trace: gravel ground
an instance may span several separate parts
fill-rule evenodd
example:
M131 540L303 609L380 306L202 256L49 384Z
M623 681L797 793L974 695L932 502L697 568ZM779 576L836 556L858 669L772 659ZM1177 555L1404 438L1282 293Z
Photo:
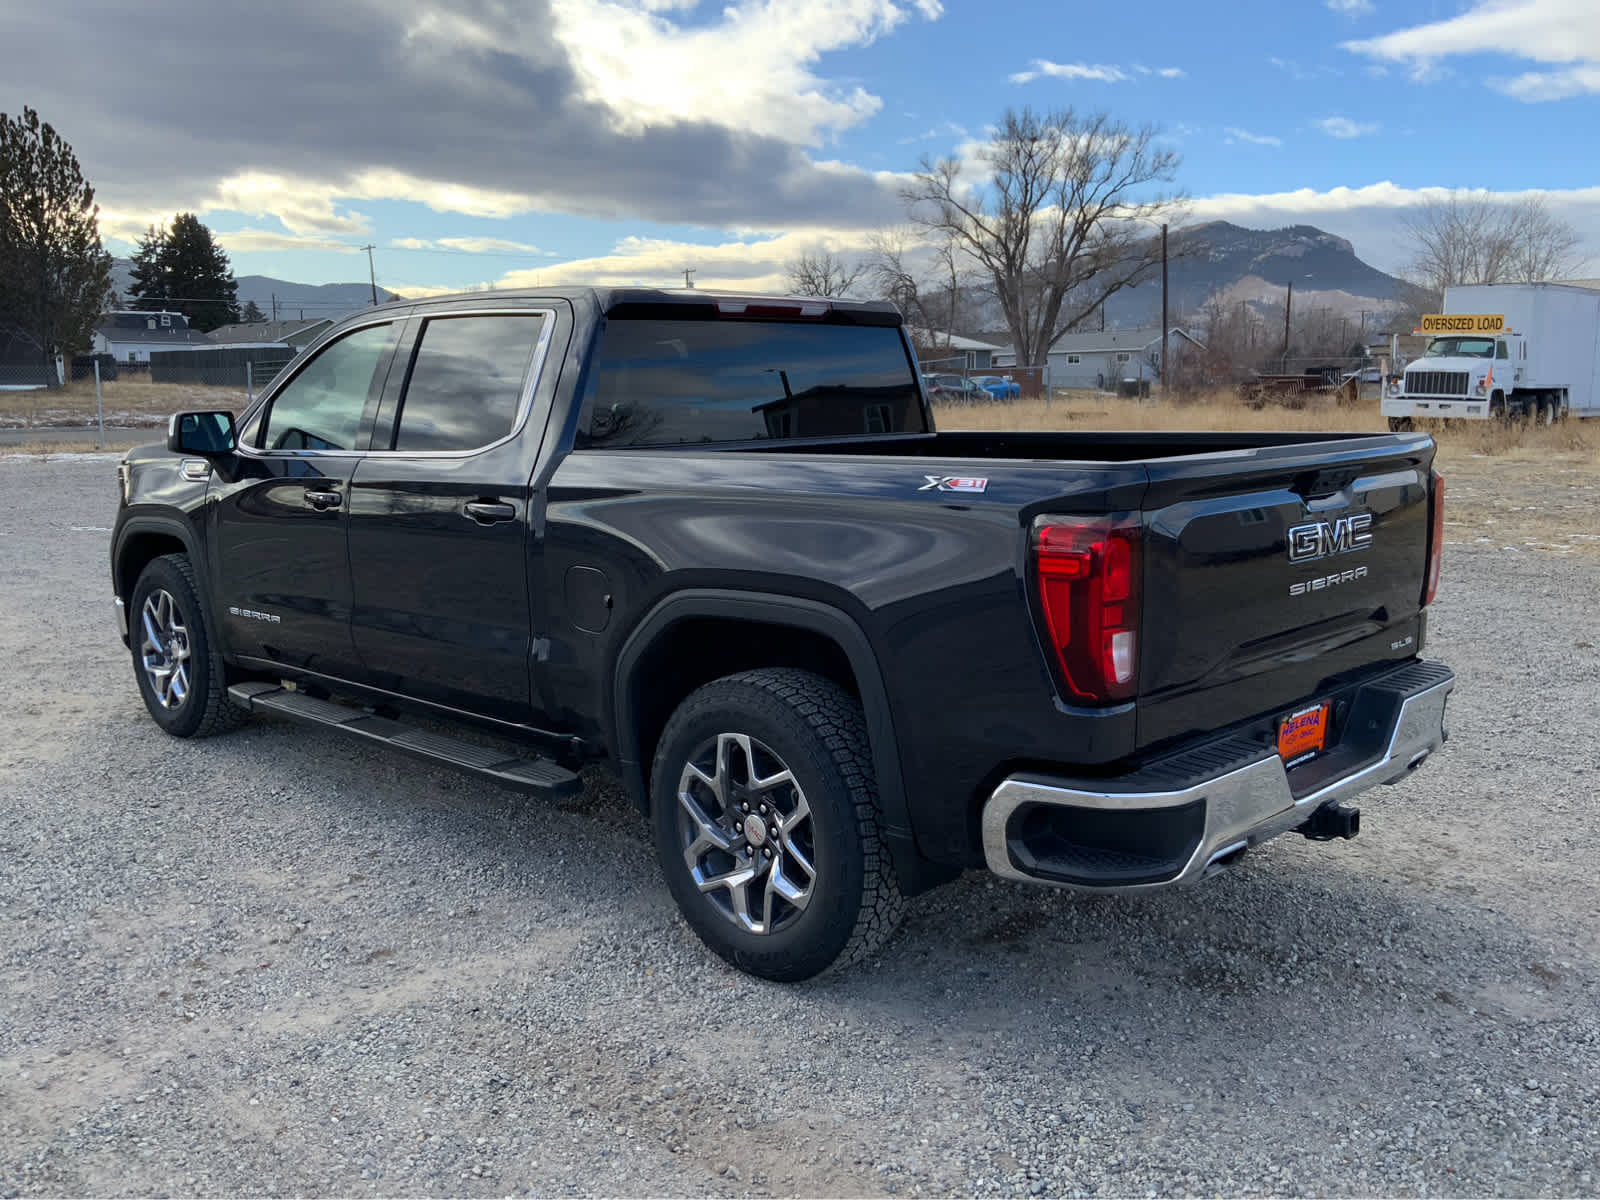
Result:
M674 915L638 818L602 776L576 801L556 808L290 726L261 722L227 738L191 744L162 737L145 716L111 622L105 560L113 498L110 459L0 459L0 678L4 720L0 746L0 1194L1043 1194L1246 1193L1578 1195L1600 1191L1600 901L1594 888L1600 675L1594 562L1471 544L1452 546L1429 651L1459 671L1448 749L1408 784L1366 797L1362 837L1328 846L1285 837L1198 889L1143 898L1086 898L994 882L977 873L914 903L906 931L870 966L799 987L772 986L737 974L706 953Z

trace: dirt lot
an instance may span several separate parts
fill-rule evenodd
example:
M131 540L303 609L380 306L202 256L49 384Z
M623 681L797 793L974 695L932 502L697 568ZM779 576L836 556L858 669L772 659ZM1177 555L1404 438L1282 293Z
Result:
M904 934L871 966L796 988L757 983L714 962L674 916L638 818L602 776L575 802L554 808L288 726L259 722L228 738L187 744L162 737L145 716L112 624L105 573L114 458L0 456L0 695L0 1194L945 1194L1593 1194L1600 1186L1600 912L1595 731L1600 728L1600 566L1574 535L1596 532L1594 448L1528 444L1488 451L1447 445L1452 544L1427 652L1459 671L1448 749L1405 785L1363 798L1364 834L1326 846L1286 837L1196 890L1138 898L1086 898L994 882L978 874L915 902Z

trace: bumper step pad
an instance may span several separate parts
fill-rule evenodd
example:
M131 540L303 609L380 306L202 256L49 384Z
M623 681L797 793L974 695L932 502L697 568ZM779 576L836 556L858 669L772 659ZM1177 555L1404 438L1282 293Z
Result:
M558 800L581 792L581 779L574 773L545 758L516 756L307 695L269 683L253 682L233 685L227 690L231 701L243 709L333 730L398 750L431 763L447 766L521 792Z

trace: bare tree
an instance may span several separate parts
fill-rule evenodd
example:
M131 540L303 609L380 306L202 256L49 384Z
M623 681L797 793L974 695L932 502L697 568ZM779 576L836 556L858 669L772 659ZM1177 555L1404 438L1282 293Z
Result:
M928 340L927 349L948 348L950 335L962 324L962 297L970 282L950 237L924 238L913 228L899 227L876 231L870 238L866 271L875 294L895 304L918 333Z
M814 252L805 252L784 264L790 289L796 295L822 297L845 297L867 271L865 265L859 262L849 263L826 250Z
M1060 334L1099 308L1109 296L1148 277L1161 252L1147 222L1168 212L1171 197L1147 193L1151 185L1172 180L1178 165L1178 155L1157 145L1153 128L1132 129L1102 113L1081 117L1071 109L1042 113L1009 110L977 156L983 178L971 181L960 159L925 160L902 195L913 221L947 240L955 252L976 266L1000 305L1013 339L1019 365L1037 365Z
M1416 247L1408 271L1419 286L1438 297L1446 287L1464 284L1542 281L1570 276L1582 267L1586 259L1578 253L1581 240L1573 225L1551 213L1543 197L1530 196L1510 205L1484 195L1457 191L1440 201L1430 201L1401 224Z
M1589 259L1580 252L1581 238L1574 226L1553 214L1542 197L1528 196L1512 208L1508 224L1511 280L1522 282L1535 282L1574 277L1584 269Z

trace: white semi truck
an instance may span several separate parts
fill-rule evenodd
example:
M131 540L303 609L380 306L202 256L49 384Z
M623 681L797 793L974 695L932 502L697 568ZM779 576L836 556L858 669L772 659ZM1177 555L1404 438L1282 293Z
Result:
M1574 283L1464 285L1445 289L1442 313L1423 316L1421 332L1431 337L1424 355L1408 364L1401 379L1385 386L1381 407L1392 431L1408 430L1417 418L1520 419L1549 424L1562 417L1600 417L1600 288Z

